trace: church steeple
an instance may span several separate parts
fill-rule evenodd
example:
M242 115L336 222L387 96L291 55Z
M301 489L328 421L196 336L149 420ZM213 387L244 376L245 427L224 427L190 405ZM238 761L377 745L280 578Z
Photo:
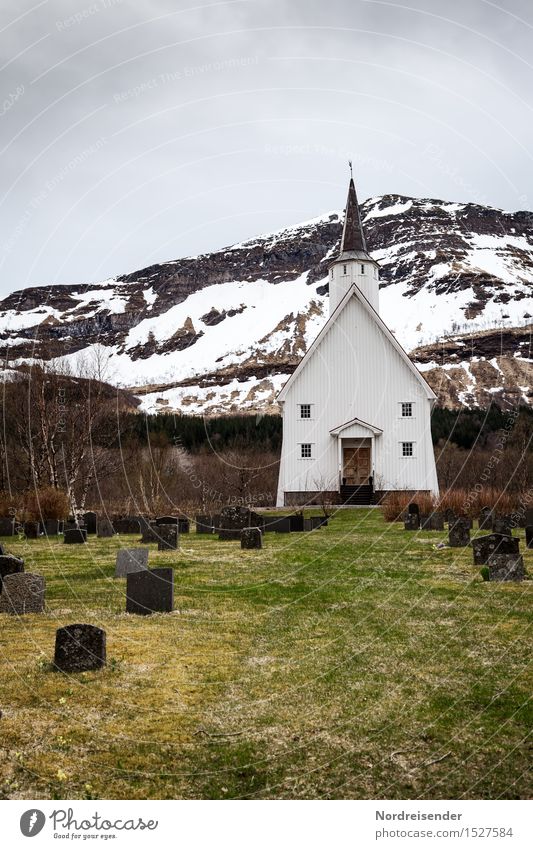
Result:
M362 225L358 201L354 181L352 176L350 180L347 199L344 224L340 249L341 254L346 252L355 251L361 251L367 253L366 242Z
M329 267L329 293L330 315L334 312L340 302L354 284L375 310L379 312L379 293L378 264L368 253L353 176L351 172L342 234L339 252Z

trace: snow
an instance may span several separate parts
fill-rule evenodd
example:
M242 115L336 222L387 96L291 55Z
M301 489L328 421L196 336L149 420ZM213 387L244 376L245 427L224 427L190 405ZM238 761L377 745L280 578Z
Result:
M0 333L14 332L37 326L50 316L61 319L62 313L56 309L49 306L43 306L19 313L11 310L0 313Z
M90 304L96 304L92 310L84 313L85 318L93 317L97 313L103 310L106 310L114 314L124 313L129 299L127 296L118 295L112 288L103 286L110 281L105 281L104 285L100 288L86 290L82 292L72 292L71 297L78 301L78 305L66 313L67 318L71 318L67 313L75 310L77 314L81 308ZM80 316L71 316L74 320ZM112 281L115 285L117 281Z
M363 223L369 220L382 217L401 214L409 210L413 204L413 200L409 200L404 203L398 203L383 209L373 208L367 214L364 219Z
M154 289L152 285L149 289L143 291L143 296L145 301L150 309L151 309L158 296Z

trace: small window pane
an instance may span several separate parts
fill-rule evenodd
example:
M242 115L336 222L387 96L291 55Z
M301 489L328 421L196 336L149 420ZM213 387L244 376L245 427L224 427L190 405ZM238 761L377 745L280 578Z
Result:
M361 266L361 274L364 274L365 272L365 267L363 263Z
M412 417L413 412L412 409L412 402L402 402L401 406L402 412L402 417Z
M413 443L411 442L403 442L402 445L402 456L405 457L412 457L413 455Z
M311 404L301 404L300 407L300 417L303 419L310 419L311 417Z
M343 268L343 274L347 274L347 265L344 265Z
M302 443L301 446L301 457L304 458L311 458L311 444L309 443Z

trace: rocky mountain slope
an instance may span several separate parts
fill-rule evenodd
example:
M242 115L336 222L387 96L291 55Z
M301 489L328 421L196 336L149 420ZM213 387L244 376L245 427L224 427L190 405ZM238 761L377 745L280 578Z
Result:
M0 303L0 344L5 365L12 368L34 359L57 359L71 364L97 350L108 359L107 378L141 396L143 409L206 413L273 409L274 397L324 323L328 312L327 266L340 240L342 212L332 212L316 219L212 253L156 265L99 284L37 287L13 293ZM491 399L499 403L531 402L531 336L533 273L533 213L506 212L483 206L388 195L368 200L360 207L370 252L380 263L380 313L430 382L444 405L486 405Z

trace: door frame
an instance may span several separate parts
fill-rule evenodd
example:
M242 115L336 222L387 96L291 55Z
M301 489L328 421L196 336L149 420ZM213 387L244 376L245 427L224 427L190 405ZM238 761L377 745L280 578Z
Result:
M344 473L345 469L345 448L360 448L364 447L369 449L369 471L368 478L373 477L373 437L348 438L343 439L339 436L339 459L340 481L341 486L345 477ZM366 485L367 481L363 484L350 484L357 486Z

